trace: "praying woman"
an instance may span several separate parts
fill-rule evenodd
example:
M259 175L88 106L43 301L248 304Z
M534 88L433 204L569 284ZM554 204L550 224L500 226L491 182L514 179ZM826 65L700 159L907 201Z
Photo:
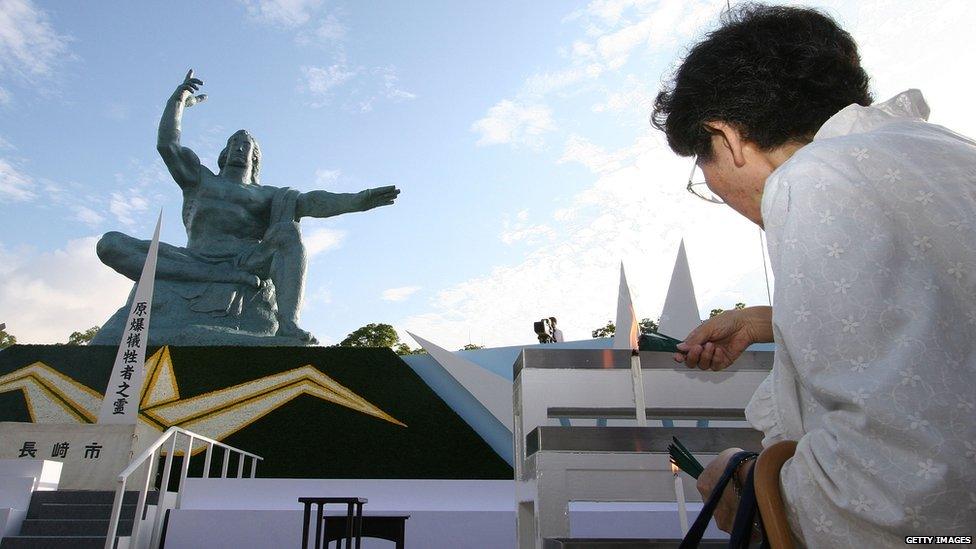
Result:
M799 441L794 456L781 468L780 487L796 545L827 548L902 547L907 535L971 536L976 522L976 141L927 121L930 110L919 90L908 90L886 101L874 103L854 39L827 15L810 9L749 4L725 13L721 26L695 45L656 99L652 119L676 154L694 158L706 181L695 193L725 204L765 230L775 283L773 306L728 311L703 323L686 337L674 359L691 368L719 371L731 365L750 343L775 342L774 366L745 409L748 421L764 434L763 446L784 440ZM698 482L705 499L737 449L727 449L708 465ZM739 502L730 486L724 493L715 518L720 528L728 530ZM740 483L754 463L749 461L735 473Z

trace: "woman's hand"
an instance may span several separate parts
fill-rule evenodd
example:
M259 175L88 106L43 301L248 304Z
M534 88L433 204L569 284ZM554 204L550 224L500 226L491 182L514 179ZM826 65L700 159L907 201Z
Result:
M773 342L772 323L772 308L767 306L758 306L726 311L708 320L695 329L677 347L682 353L674 354L674 360L691 368L697 367L703 370L719 371L731 365L750 344Z
M723 451L707 465L697 480L697 488L704 501L708 500L717 483L724 472L730 459L737 453L743 450L739 448L730 448ZM714 519L718 528L723 531L730 533L739 502L739 498L735 494L730 481L723 493L714 513ZM740 481L744 481L748 476L749 471L754 465L754 461L750 461L740 466L735 475Z

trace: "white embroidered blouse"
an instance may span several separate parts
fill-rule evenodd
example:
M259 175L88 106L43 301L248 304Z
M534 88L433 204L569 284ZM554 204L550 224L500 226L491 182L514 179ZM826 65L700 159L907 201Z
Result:
M827 121L813 139L768 177L761 206L776 283L773 322L776 349L773 371L756 392L746 411L751 424L765 433L764 445L783 439L799 440L796 455L785 465L780 478L794 535L808 547L901 547L907 535L972 535L976 530L976 142L926 121L929 110L919 90L910 90L872 107L848 106Z

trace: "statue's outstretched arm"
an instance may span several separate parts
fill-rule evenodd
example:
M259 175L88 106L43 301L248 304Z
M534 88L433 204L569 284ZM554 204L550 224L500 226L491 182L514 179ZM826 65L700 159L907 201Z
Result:
M395 186L386 186L377 188L367 189L358 193L333 193L321 190L304 193L299 196L296 211L296 221L303 217L314 217L321 218L334 216L352 212L366 211L374 208L393 204L400 192Z
M197 184L199 179L200 161L198 157L191 149L181 146L180 142L181 130L181 118L185 107L192 106L206 99L206 95L193 95L204 82L194 77L192 69L187 74L183 82L174 92L167 102L158 129L157 149L171 174L177 183L184 188Z

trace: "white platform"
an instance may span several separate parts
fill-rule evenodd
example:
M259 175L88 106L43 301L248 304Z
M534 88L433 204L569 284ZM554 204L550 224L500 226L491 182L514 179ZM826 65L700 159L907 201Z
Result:
M497 480L380 479L374 480L344 479L215 479L188 478L181 505L181 509L260 510L301 510L302 506L298 501L298 497L331 496L351 496L364 497L370 500L365 510L377 512L434 511L515 511L515 494L513 481Z
M434 480L344 480L259 479L188 479L181 509L171 511L165 546L169 549L206 547L233 549L300 546L302 508L297 499L304 496L355 496L368 498L365 514L410 514L406 524L406 547L421 549L507 548L516 546L515 486L513 481ZM679 529L674 503L600 503L574 502L570 508L571 534L578 537L679 537ZM364 549L390 548L394 544L383 540L363 539ZM692 521L701 504L689 504ZM722 537L721 533L711 528L708 537ZM335 510L344 515L344 507Z

